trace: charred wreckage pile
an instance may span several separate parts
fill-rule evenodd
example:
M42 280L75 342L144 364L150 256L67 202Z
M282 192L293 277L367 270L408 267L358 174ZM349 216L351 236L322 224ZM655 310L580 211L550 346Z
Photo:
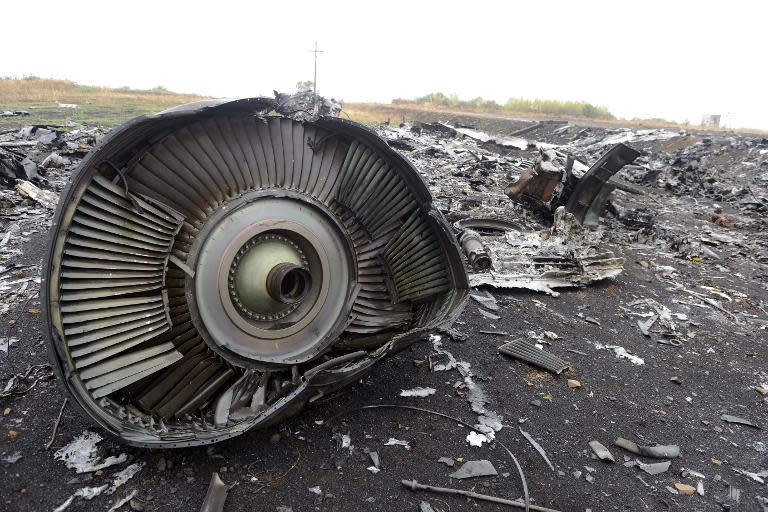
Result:
M2 266L3 313L40 294L53 366L73 397L99 425L135 446L174 447L214 443L256 427L272 425L364 375L372 365L436 331L459 335L451 329L473 287L528 289L557 296L559 288L580 286L620 275L626 262L610 246L629 245L671 252L688 261L719 260L725 248L757 262L768 263L768 139L724 132L703 136L662 129L644 130L589 128L544 121L506 135L492 135L460 123L416 123L370 129L338 117L340 106L331 101L279 95L275 97L191 104L132 121L108 133L104 128L35 126L0 130L0 170L3 232L0 254L5 261L18 254L17 245L35 231L51 230L49 253L40 275L28 276L16 266ZM565 365L526 346L507 344L504 353L561 372ZM744 228L737 234L689 230L686 215L706 216L714 226ZM672 193L664 208L648 207L655 188ZM706 198L722 206L691 212L691 198ZM768 275L756 275L763 288L768 289ZM15 340L9 336L3 342L5 352Z

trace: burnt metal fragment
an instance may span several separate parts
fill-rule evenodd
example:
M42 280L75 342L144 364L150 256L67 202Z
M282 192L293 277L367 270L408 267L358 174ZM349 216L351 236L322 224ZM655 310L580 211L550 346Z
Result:
M111 132L88 154L62 194L54 220L43 291L53 363L76 402L107 430L132 445L170 447L206 444L233 437L249 429L278 422L316 400L360 378L373 364L455 320L465 302L468 285L460 250L450 226L432 204L430 193L414 167L368 128L330 116L337 111L333 102L322 102L317 109L305 98L280 97L207 102L180 106L153 116L138 118Z
M564 168L558 162L563 159L556 151L552 150L541 151L532 167L524 168L517 180L506 187L505 194L512 199L533 205L538 208L553 211L564 203L564 198L566 190L571 188L575 179L571 170L573 165L573 158L567 157Z
M740 424L746 426L752 427L760 430L760 426L747 419L728 414L722 414L721 417L722 420L728 423Z
M577 183L566 205L566 211L575 215L582 224L590 226L597 224L600 215L604 209L610 193L615 189L615 185L609 183L610 178L624 166L633 162L641 154L636 150L620 143L612 147L595 162Z
M474 270L481 271L489 270L492 266L492 262L489 254L483 243L482 239L479 234L475 230L465 229L459 237L459 241L469 263Z
M614 444L632 453L648 457L659 458L675 458L680 456L680 447L677 445L642 446L624 438L617 438Z
M499 475L491 462L487 460L471 460L466 462L456 471L450 474L450 478L459 479L463 479L487 476L494 476Z
M519 177L505 188L505 194L513 200L522 202L547 212L554 212L559 206L565 206L566 212L572 213L581 224L588 226L596 226L600 216L605 208L609 197L616 185L609 181L623 166L632 163L641 153L619 142L604 154L584 173L586 166L571 156L553 149L542 150L532 166L524 168Z
M505 355L524 361L553 373L558 374L569 367L568 363L556 356L539 348L529 340L523 339L518 339L506 343L498 348L499 352Z
M590 447L599 459L611 462L615 462L615 458L607 448L603 444L596 440L588 442Z
M221 479L217 472L213 472L205 498L202 505L201 504L200 512L223 512L225 503L229 488Z

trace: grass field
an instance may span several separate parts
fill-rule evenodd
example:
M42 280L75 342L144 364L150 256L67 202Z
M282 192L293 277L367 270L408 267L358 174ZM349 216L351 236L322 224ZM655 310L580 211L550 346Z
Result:
M0 117L0 126L14 126L34 124L65 126L69 120L84 124L115 126L140 115L153 114L174 106L207 98L199 95L175 93L160 87L149 90L138 90L127 88L111 88L82 85L66 80L44 79L31 77L22 79L0 78L0 110L23 110L31 113L27 117ZM504 132L519 128L519 121L555 119L567 120L580 124L683 129L700 127L679 124L657 119L649 120L637 120L615 119L610 116L585 116L513 110L514 102L496 109L486 104L474 107L467 101L455 106L395 99L391 104L369 103L345 103L342 115L358 122L374 125L389 121L393 124L414 121L428 122L458 120L469 123L475 123L482 129ZM767 132L756 130L738 130L763 135ZM554 102L552 108L558 108L569 103ZM60 104L76 104L76 108L59 107ZM532 102L522 102L521 105L530 106ZM584 108L579 102L577 108Z
M378 124L386 122L397 124L404 122L417 121L426 122L458 120L464 122L476 122L479 128L490 125L504 133L503 121L516 121L566 120L581 125L612 127L690 129L708 131L734 131L759 135L767 135L766 131L748 128L735 130L677 123L661 119L599 119L570 115L556 115L543 113L521 112L506 110L490 111L486 110L478 111L430 105L409 104L345 103L342 114L353 120L368 124Z
M82 123L114 126L140 115L155 113L180 104L206 99L200 95L174 93L161 88L149 90L137 90L126 88L117 89L80 85L71 81L33 78L23 79L0 79L0 110L23 110L31 112L29 116L0 118L1 124L43 124L64 125L70 120ZM59 107L60 104L76 104L76 108Z

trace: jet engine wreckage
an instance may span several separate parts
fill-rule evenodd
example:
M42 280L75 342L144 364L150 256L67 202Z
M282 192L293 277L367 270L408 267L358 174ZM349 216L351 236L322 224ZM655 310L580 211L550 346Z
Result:
M432 204L430 193L414 167L373 132L360 125L331 116L306 116L274 99L258 98L189 104L149 117L138 118L109 133L85 158L63 193L53 222L47 270L42 286L53 364L72 396L97 423L132 446L175 447L212 443L282 420L315 400L359 379L378 361L405 348L430 331L449 325L461 311L469 287L460 249L451 228Z

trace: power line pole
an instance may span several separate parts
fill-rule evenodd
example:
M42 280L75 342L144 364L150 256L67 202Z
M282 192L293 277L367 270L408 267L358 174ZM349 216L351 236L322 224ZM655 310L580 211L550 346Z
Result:
M314 53L314 73L313 80L314 98L315 104L317 99L317 61L318 53L323 53L323 51L318 50L317 41L315 41L314 46L314 50L310 50Z

